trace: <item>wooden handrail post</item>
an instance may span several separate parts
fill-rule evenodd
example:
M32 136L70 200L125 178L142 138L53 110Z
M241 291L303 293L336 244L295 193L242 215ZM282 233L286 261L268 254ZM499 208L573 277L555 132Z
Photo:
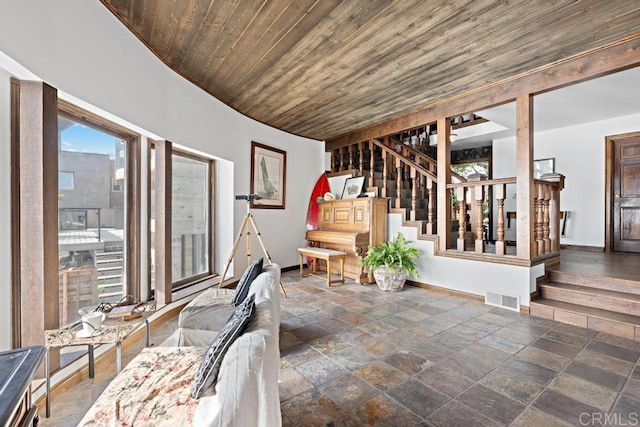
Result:
M474 189L474 196L476 208L476 228L475 251L477 253L484 253L485 249L483 234L484 232L483 217L484 185L477 185Z
M402 163L400 157L395 156L396 178L396 191L395 208L401 208L402 188L403 173L402 169Z
M413 167L410 168L410 173L412 185L411 194L411 204L410 221L416 221L417 202L418 190L418 178L416 169Z
M544 253L548 253L551 252L551 242L549 237L550 227L549 207L550 203L550 187L547 185L543 185L543 198L542 203L543 217L542 228L543 234L542 238L543 238Z
M356 145L352 144L348 146L348 159L349 163L348 166L348 170L352 171L355 167L354 162L354 150L355 146Z
M438 248L443 251L448 249L450 240L449 225L449 219L451 216L451 205L450 192L446 185L451 184L450 161L450 127L449 120L445 117L437 120L438 137L437 152L437 159L438 163L437 168L437 219L437 228L439 245Z
M505 255L506 251L505 241L504 240L505 232L504 227L505 223L504 214L504 205L506 193L506 184L499 184L494 186L495 195L497 203L497 239L495 244L496 250L496 255Z
M466 249L465 235L466 233L466 211L465 188L463 187L459 187L456 189L456 193L458 204L458 229L457 250L463 253Z
M436 228L435 209L436 205L434 183L432 179L426 177L427 203L427 229L426 231L428 235L432 235L436 232Z
M382 174L383 184L381 191L381 197L384 198L389 196L388 193L387 185L388 177L388 158L387 151L382 149L383 170Z
M369 143L370 154L369 173L369 187L374 187L375 185L375 176L374 178L375 168L374 147L375 147L374 142L370 140Z
M534 253L534 225L535 221L533 175L533 97L530 93L516 97L516 169L517 213L517 258L526 260L530 260Z
M358 164L359 168L359 176L364 176L364 142L359 142L358 144L359 160Z
M535 216L535 247L534 256L544 254L543 227L543 186L539 183L535 183L535 194L534 198Z

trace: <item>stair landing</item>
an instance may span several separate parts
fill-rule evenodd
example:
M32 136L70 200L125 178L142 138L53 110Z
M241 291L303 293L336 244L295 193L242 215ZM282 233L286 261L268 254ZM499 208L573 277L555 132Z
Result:
M562 250L560 265L549 269L546 282L540 284L539 288L541 297L530 303L530 314L635 340L640 342L640 254L592 252L569 250Z

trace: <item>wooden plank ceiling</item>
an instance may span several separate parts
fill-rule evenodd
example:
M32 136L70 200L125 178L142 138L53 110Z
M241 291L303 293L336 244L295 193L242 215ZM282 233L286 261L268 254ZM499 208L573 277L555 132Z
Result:
M606 44L640 32L640 0L451 0L345 0L101 0L132 32L172 69L226 104L250 117L291 133L325 141L404 112L416 110L468 91L487 86L518 74Z

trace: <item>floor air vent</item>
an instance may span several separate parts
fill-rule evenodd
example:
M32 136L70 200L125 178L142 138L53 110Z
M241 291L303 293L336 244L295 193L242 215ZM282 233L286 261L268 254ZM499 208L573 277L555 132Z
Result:
M489 305L500 307L511 310L519 312L520 310L519 298L515 296L510 296L492 292L486 292L485 303Z

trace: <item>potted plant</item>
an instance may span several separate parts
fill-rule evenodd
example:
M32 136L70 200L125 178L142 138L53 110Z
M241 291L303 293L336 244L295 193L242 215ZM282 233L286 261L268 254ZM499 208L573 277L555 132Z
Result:
M368 269L369 273L373 273L376 282L382 291L401 291L403 287L408 273L416 278L418 274L414 260L419 254L419 249L408 245L412 241L407 241L400 232L394 239L376 246L370 246L366 255L361 261L360 264Z

